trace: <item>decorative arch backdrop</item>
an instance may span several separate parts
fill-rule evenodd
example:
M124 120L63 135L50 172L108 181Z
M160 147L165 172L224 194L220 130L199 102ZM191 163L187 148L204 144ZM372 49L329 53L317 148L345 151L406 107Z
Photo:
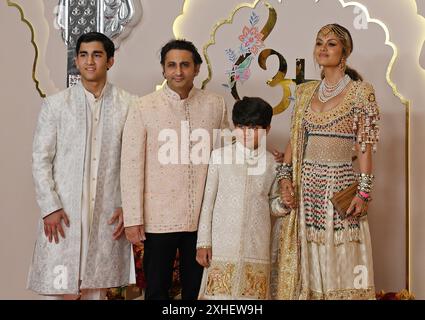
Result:
M267 2L254 0L243 3L239 0L214 1L210 0L160 1L138 0L143 11L143 17L121 44L116 56L116 64L110 72L110 81L136 94L143 95L155 89L163 80L159 63L159 48L173 36L186 38L193 41L204 54L204 63L196 84L223 95L230 109L234 101L230 88L223 85L232 85L229 73L240 80L237 84L238 95L257 95L280 107L273 120L269 146L282 149L288 140L291 100L282 101L283 93L291 92L293 85L290 80L296 78L296 60L305 59L304 79L318 79L319 73L312 60L312 52L317 30L324 24L338 22L350 30L354 39L354 51L348 62L374 85L382 113L381 140L375 159L376 186L370 212L370 220L377 290L398 291L409 286L418 298L425 298L425 259L422 255L425 245L425 217L423 209L425 205L423 179L425 173L422 164L425 157L421 142L424 138L425 98L421 90L425 84L423 44L425 39L424 5L422 0L360 0L356 2L339 0L271 0ZM55 21L58 0L12 1L0 1L0 16L6 28L0 29L4 47L1 53L2 64L0 121L2 156L0 168L2 179L0 186L0 224L4 230L0 236L0 298L36 298L25 289L26 277L35 237L38 209L35 202L31 174L31 150L32 136L41 99L32 78L38 79L40 92L51 94L66 88L67 50ZM250 49L252 59L240 68L234 68L244 36L257 27L259 33L270 17L270 7L276 12L276 20L267 37L258 40ZM263 67L256 61L266 47L272 49L283 57L287 64L287 72L276 75L283 62L277 55L263 56ZM397 85L397 92L412 102L409 110L395 94L391 82ZM34 46L31 42L32 33L38 54L34 71ZM22 8L25 18L33 28L21 21L21 14L17 7ZM267 85L267 81L274 78L274 87ZM410 213L410 224L406 226L406 215ZM386 28L370 19L378 19Z

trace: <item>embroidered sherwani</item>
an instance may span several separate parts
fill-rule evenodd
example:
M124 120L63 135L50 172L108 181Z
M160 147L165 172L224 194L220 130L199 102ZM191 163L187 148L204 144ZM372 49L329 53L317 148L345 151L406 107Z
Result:
M33 174L37 199L43 218L62 207L69 217L70 227L64 227L66 239L60 238L59 244L49 242L44 234L43 219L39 220L39 230L29 275L28 288L42 294L77 294L79 289L92 288L106 288L126 285L129 281L131 249L130 243L123 236L118 240L112 240L112 234L116 224L109 226L108 222L117 207L121 207L120 182L120 167L121 137L129 106L134 103L135 98L126 92L107 83L99 101L89 101L82 84L81 83L45 99L39 117L33 145Z
M293 155L294 181L300 210L293 211L290 216L298 218L287 222L282 230L281 247L282 256L279 298L320 299L374 299L375 295L371 243L367 217L358 218L352 216L342 219L334 208L330 200L335 193L351 185L356 179L352 163L354 144L359 143L361 149L365 150L368 143L375 149L378 138L378 126L379 112L372 86L368 83L357 81L350 83L343 101L333 109L323 112L316 112L311 109L311 100L320 82L315 81L301 85L297 88L295 107L292 122L291 143ZM293 245L298 237L299 250ZM290 233L293 235L292 240L284 236ZM284 260L291 261L285 267Z
M228 124L225 103L221 96L193 87L186 99L182 99L166 85L161 89L141 98L139 105L135 108L131 109L125 125L123 140L121 180L125 226L144 225L147 233L193 232L197 230L200 211L207 171L209 157L213 144L214 129L227 128ZM206 158L204 163L193 163L192 156L199 153L199 137L196 133L203 135L203 153Z
M268 299L270 295L270 262L271 212L278 216L286 213L280 201L278 187L275 181L275 161L272 154L264 150L257 150L251 151L238 142L213 151L211 156L199 225L197 247L212 247L212 259L209 267L204 269L199 298L204 299ZM224 159L234 159L230 163Z

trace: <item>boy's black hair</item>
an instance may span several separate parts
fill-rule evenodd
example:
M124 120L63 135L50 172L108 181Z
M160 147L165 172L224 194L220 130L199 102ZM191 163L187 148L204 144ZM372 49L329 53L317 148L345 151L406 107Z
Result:
M243 97L243 99L236 102L234 105L232 113L232 120L235 126L260 126L265 130L270 124L272 119L273 113L273 109L269 103L262 99L258 97Z
M107 57L108 60L113 57L115 52L115 48L114 44L110 38L103 34L98 32L90 32L80 36L77 41L76 48L76 53L78 56L80 49L81 43L86 43L93 42L97 41L102 43L105 51L106 51Z
M171 50L175 49L188 51L192 53L193 59L195 65L199 65L203 62L201 57L197 49L193 43L189 41L183 39L179 39L175 40L171 40L161 48L161 58L160 62L163 66L165 63L166 54Z

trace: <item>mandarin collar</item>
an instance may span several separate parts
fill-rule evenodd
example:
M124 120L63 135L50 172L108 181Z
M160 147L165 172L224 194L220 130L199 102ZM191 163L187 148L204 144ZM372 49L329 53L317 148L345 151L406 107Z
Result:
M102 89L101 93L98 98L94 98L96 97L91 92L87 90L81 82L80 83L84 91L86 96L89 101L93 102L97 101L102 100L105 93L106 89L109 85L108 81L107 81Z
M198 89L193 86L190 91L188 97L185 99L181 99L180 95L169 87L167 82L166 82L163 87L163 91L167 97L175 101L184 101L194 96Z

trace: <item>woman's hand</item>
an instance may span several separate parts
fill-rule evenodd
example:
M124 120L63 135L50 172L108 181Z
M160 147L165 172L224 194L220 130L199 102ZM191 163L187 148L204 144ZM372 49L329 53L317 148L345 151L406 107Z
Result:
M347 216L350 215L351 215L354 217L358 217L362 215L362 213L367 211L368 203L368 202L363 200L356 195L353 199L351 203L349 208L347 210Z
M294 189L291 181L287 179L283 179L280 181L281 195L281 199L284 205L292 209L294 209L297 207Z

